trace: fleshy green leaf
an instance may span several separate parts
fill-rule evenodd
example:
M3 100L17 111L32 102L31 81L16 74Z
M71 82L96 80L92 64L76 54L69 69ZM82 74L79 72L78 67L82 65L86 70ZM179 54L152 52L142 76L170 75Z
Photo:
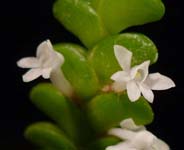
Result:
M103 132L115 126L119 125L120 122L124 119L129 118L133 118L136 124L146 125L147 124L151 123L153 119L153 114L152 110L150 106L144 98L142 97L137 101L136 102L132 102L128 99L127 94L118 95L114 93L111 93L107 94L103 94L96 97L89 102L87 109L88 116L96 131Z
M73 44L58 44L54 46L54 47L57 51L63 54L65 58L65 61L62 67L62 69L66 77L70 82L74 88L77 95L79 97L83 99L87 99L90 97L94 96L99 88L99 84L95 72L89 64L85 57L81 52L82 50L84 54L84 52L83 48Z
M56 18L71 32L75 35L89 48L93 47L96 43L100 41L106 37L116 34L125 29L132 26L139 25L159 20L164 14L165 8L161 0L103 0L57 0L54 5L53 11Z
M90 1L95 9L97 13L101 18L105 26L110 33L117 33L131 26L140 25L150 22L156 21L162 19L160 18L164 15L165 9L165 8L161 0L90 0Z
M83 142L87 140L91 134L83 115L82 114L77 107L73 104L71 100L67 99L62 95L60 91L59 91L54 87L50 84L44 83L46 84L40 84L33 88L31 92L31 99L34 104L42 111L57 123L60 128L66 133L68 137L72 139L74 142L79 143Z
M108 137L104 137L100 139L98 139L96 140L89 145L88 150L106 150L104 149L108 146L117 144L117 143L121 141L118 139L118 138L110 136L106 136Z
M147 37L145 35L133 33L124 33L124 34L113 36L105 39L95 46L91 51L89 56L89 60L93 66L96 72L99 77L99 82L100 80L103 84L107 84L112 81L110 79L111 75L119 70L122 70L119 65L115 57L113 47L115 44L124 46L125 47L129 50L133 52L132 62L132 66L140 64L144 61L149 60L153 63L157 61L158 56L157 49L153 42Z
M57 0L54 5L53 11L55 16L65 27L79 38L87 47L91 47L102 38L106 36L107 34L106 30L104 29L103 24L101 21L101 20L98 15L90 5L90 3L85 0Z
M36 145L41 147L45 147L47 148L43 150L77 150L77 149L73 143L67 138L61 130L60 130L54 125L50 123L44 122L39 122L41 123L36 123L31 125L26 129L25 133L25 137L30 141Z

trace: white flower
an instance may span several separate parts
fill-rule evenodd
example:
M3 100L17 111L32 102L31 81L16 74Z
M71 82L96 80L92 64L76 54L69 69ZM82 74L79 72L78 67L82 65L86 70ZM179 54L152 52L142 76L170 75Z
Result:
M154 96L152 90L163 90L168 89L175 86L174 82L169 78L159 73L155 73L149 74L148 70L150 62L151 61L146 61L139 65L135 66L131 68L131 66L132 52L131 52L124 47L122 46L116 45L115 44L114 49L115 56L119 64L123 71L119 71L115 73L111 76L111 79L115 81L112 86L113 90L117 92L121 92L127 89L128 96L131 101L133 102L137 100L138 100L142 92L142 94L148 101L152 103L154 98Z
M126 119L120 123L121 128L117 128L111 129L108 133L111 135L118 137L124 141L115 145L109 146L105 149L108 150L169 150L169 146L164 142L151 133L152 132L147 131L145 127L143 126L137 126L132 119Z
M20 59L17 63L18 66L22 68L30 68L30 70L26 73L23 76L23 81L25 82L29 82L41 76L46 79L51 79L52 83L66 95L70 97L71 96L73 92L72 88L70 84L65 78L61 70L61 66L63 65L64 61L64 56L54 50L50 40L49 40L42 42L37 48L36 57L27 57Z

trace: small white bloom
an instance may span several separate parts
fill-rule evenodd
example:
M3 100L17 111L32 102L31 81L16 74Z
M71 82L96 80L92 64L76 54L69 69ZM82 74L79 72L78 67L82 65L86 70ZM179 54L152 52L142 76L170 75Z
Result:
M123 46L115 45L114 48L114 53L117 60L122 70L115 73L111 76L111 79L115 81L112 86L113 90L117 92L121 92L127 89L128 96L131 101L133 102L137 100L138 100L142 93L143 96L151 103L153 102L154 96L152 90L163 90L168 89L175 86L174 82L169 78L165 76L158 73L149 74L148 70L149 68L150 61L146 61L139 65L135 66L131 68L131 66L132 52L131 52L124 47Z
M27 57L20 59L17 63L18 66L22 68L31 68L27 73L23 75L23 81L25 82L29 82L41 76L46 79L50 78L50 75L53 70L60 68L60 66L64 63L64 59L63 55L59 54L58 52L54 51L52 46L49 40L43 42L38 46L37 50L36 57Z
M61 70L61 66L63 65L64 61L64 56L54 50L50 40L49 40L42 42L37 48L36 57L27 57L20 59L17 63L18 66L22 68L30 68L30 70L26 73L23 76L23 81L25 82L29 82L41 76L46 79L48 79L50 78L53 84L61 90L65 95L70 96L73 92L72 88L70 84L65 78Z
M120 123L121 128L117 128L111 129L108 133L111 135L118 137L124 141L115 145L109 146L105 149L108 150L169 150L169 146L164 142L151 133L152 132L147 131L145 127L143 126L137 126L132 119L126 119Z

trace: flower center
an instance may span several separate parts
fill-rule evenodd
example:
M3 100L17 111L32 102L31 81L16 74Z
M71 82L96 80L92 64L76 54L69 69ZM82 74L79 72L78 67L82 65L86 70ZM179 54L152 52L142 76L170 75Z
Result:
M139 69L141 70L138 70L136 74L134 79L139 82L141 82L142 81L144 77L144 73L143 70Z

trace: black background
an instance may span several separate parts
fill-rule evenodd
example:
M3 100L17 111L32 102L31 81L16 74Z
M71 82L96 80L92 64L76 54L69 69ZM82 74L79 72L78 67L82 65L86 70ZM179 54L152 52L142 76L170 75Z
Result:
M52 5L55 0L33 0L29 1L23 0L12 1L1 1L0 6L0 39L1 37L0 46L0 92L0 150L13 150L32 149L31 144L24 140L23 133L26 126L35 121L48 119L30 102L28 96L30 88L32 87L43 79L39 79L30 83L23 83L21 80L21 75L26 71L16 67L16 61L21 58L27 56L34 56L38 44L44 40L49 38L53 43L62 41L63 42L71 42L80 43L79 40L61 26L54 18L52 14ZM152 106L155 113L155 119L152 125L148 126L149 129L159 137L166 141L170 145L172 150L179 150L183 149L183 135L184 101L184 86L184 72L183 37L184 31L182 4L180 0L165 0L166 14L162 20L158 22L149 24L139 27L129 28L127 31L141 32L150 37L156 44L159 50L159 59L157 63L151 67L151 72L155 72L157 71L170 77L175 81L177 87L167 91L155 92L155 100Z

